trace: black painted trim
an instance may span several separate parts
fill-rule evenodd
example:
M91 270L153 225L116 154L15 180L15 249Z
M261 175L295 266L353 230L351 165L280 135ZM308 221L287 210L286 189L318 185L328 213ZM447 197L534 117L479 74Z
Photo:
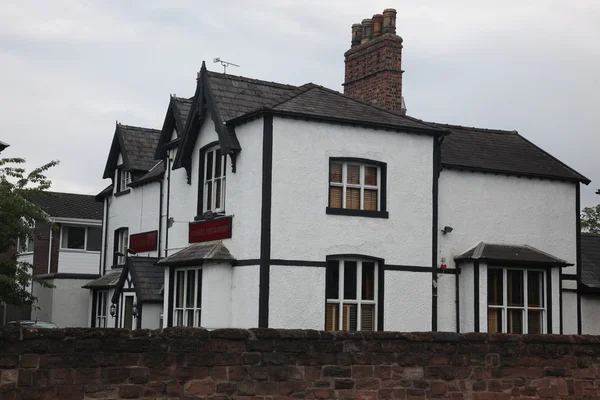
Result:
M577 281L577 274L562 274L561 272L561 279L564 280L573 281Z
M378 281L377 316L377 331L384 331L384 318L385 284L385 262L382 258L378 266Z
M389 218L389 213L386 211L374 211L360 210L350 209L336 208L326 207L326 214L333 215L357 216L360 217L383 218Z
M432 271L430 267L417 266L401 265L396 265L386 264L384 269L391 271L417 272L424 273L431 273ZM441 268L437 268L438 273L447 274L456 274L456 269L447 269L446 271L442 271Z
M170 267L169 270L169 283L168 281L169 289L167 302L168 304L168 315L162 317L165 318L166 316L166 327L172 327L173 325L174 298L174 285L175 279L174 274L175 267Z
M271 217L272 195L273 130L273 114L265 113L263 120L263 143L262 166L262 195L261 218L261 237L260 260L259 285L259 307L258 326L261 328L268 328L269 324L270 261L271 241Z
M50 279L73 279L92 280L97 279L101 276L99 274L81 273L52 273L48 274L41 274L36 276L36 278L45 280Z
M456 332L460 334L460 281L459 277L460 273L460 266L456 264L455 277L455 318Z
M580 192L580 185L578 182L576 185L576 208L575 212L576 224L576 263L577 285L577 330L578 334L582 334L582 325L581 302L581 296L580 289L582 284L581 273L581 225L580 216L581 212L580 205L580 201L581 197Z
M136 306L138 311L138 315L135 317L136 321L136 329L141 329L142 327L142 323L141 325L142 319L142 308L143 310L142 303L141 304L137 298L135 303L134 303Z
M129 188L126 189L118 192L115 192L114 195L115 197L119 197L130 193L131 191L131 189Z
M92 289L92 305L91 322L90 326L93 328L96 327L96 323L97 305L97 298L98 290L94 289Z
M313 261L297 260L270 259L268 263L272 266L292 266L311 267L315 267L322 268L326 267L326 262Z
M214 141L200 148L199 153L199 162L198 185L198 189L197 208L196 215L200 217L203 213L204 203L203 204L204 196L204 186L205 170L204 166L205 162L206 151L211 148L219 145L219 141Z
M582 179L562 177L553 175L540 174L505 170L492 168L478 167L469 166L447 163L443 163L443 167L447 169L488 174L511 176L529 178L536 178L541 180L545 180L569 182L582 182L588 185L589 181Z
M441 155L440 148L443 138L434 137L433 142L433 157L432 162L433 166L432 177L432 242L431 252L432 262L431 268L432 272L432 301L431 324L432 331L437 331L438 319L438 261L438 211L439 181L441 162Z
M109 205L110 203L107 196L102 202L106 204L104 216L103 220L104 238L103 254L101 256L103 264L101 267L101 271L99 271L102 276L106 274L107 257L108 241L107 243L108 233L108 225Z
M563 287L562 270L561 272L559 282L559 312L560 332L558 332L562 335L564 331L563 322Z
M158 226L157 249L157 255L160 259L161 258L162 236L162 220L163 204L164 186L163 188L164 179L161 179L159 183L160 184L159 193L159 205L158 222Z
M119 265L118 262L118 257L116 253L117 253L118 249L118 239L119 233L125 230L128 230L128 227L120 227L116 229L115 229L114 233L113 244L113 266L115 265Z
M553 310L552 303L553 299L552 292L552 276L551 271L546 271L546 281L547 303L547 333L551 334L553 331L552 320L553 322Z
M480 332L480 294L479 287L480 283L479 281L480 279L479 262L475 260L474 265L474 332Z
M170 158L166 158L166 163L167 171L166 169L167 182L166 205L165 228L165 242L164 257L168 256L169 231L170 206L170 188L171 174L172 162Z

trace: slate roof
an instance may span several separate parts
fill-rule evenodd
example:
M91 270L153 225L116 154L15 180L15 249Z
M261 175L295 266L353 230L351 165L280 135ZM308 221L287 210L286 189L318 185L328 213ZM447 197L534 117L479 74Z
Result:
M101 277L86 284L82 288L90 289L94 288L95 289L99 289L112 288L117 286L121 273L121 269L116 271L111 271Z
M4 150L5 149L10 146L9 144L4 142L0 141L0 152Z
M446 167L469 170L486 170L490 172L498 172L544 178L562 179L590 183L589 179L572 169L526 139L515 131L494 130L434 123L434 125L450 131L450 135L446 136L441 147L442 164Z
M162 289L164 281L164 269L156 265L159 258L153 257L128 257L126 263L121 272L115 293L113 295L113 302L116 302L129 272L131 276L138 302L163 302Z
M124 151L128 160L130 169L135 170L148 171L155 163L153 156L160 134L160 130L132 126L124 125L119 125L125 147Z
M583 284L591 288L600 289L600 235L588 233L581 233L581 280Z
M103 204L96 201L94 195L88 195L71 193L53 192L45 192L39 193L31 194L31 200L42 208L50 217L61 218L71 218L95 220L102 220L103 214Z
M192 106L193 98L188 99L184 98L177 97L173 97L173 105L174 105L173 109L175 116L179 121L180 127L179 125L180 133L185 129L185 125Z
M134 182L133 182L128 186L134 187L151 182L158 180L162 177L165 171L165 167L164 163L161 159L160 161L155 161L154 166L144 175L138 179Z
M202 264L205 260L224 261L234 260L234 258L220 239L219 241L215 241L193 244L166 258L158 262L158 265L173 266L185 266Z
M516 263L543 265L542 264L561 266L573 265L559 258L527 245L518 245L492 244L480 242L477 246L454 258L457 261L466 260L504 262L509 263L518 262Z
M109 185L99 193L95 196L95 200L98 201L102 201L105 196L112 194L112 193L114 186L112 183Z

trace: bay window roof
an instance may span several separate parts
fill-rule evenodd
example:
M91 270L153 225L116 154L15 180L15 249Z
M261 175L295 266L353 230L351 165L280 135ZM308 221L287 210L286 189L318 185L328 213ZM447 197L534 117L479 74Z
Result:
M515 263L526 265L539 265L569 266L573 264L530 246L526 245L493 244L481 242L471 249L455 258L457 262L469 260L478 261L484 261L494 263L516 264Z

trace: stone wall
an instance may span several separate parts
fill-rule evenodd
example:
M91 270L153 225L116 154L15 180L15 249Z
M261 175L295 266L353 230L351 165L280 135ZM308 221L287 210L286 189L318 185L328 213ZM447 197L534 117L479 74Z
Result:
M114 399L127 398L172 399L210 398L215 399L409 399L436 398L459 399L560 398L567 399L596 398L600 397L600 336L528 336L432 333L330 333L306 330L238 330L230 329L210 331L196 329L170 328L162 331L138 331L87 329L43 330L35 331L3 330L0 339L0 399Z

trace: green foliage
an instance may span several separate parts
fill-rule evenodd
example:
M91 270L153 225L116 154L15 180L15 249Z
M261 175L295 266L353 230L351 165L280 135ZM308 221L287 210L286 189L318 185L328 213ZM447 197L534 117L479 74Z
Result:
M0 297L0 301L17 305L33 305L36 299L31 293L30 288L32 280L46 287L52 286L32 275L32 264L17 261L16 251L23 251L29 238L35 239L35 224L47 222L47 217L44 211L33 201L41 196L48 195L45 191L50 187L51 183L45 175L46 171L58 164L57 160L50 162L27 173L22 166L26 161L21 158L5 158L0 160L0 256Z
M600 204L593 207L587 207L582 210L581 215L581 227L582 231L592 233L600 234Z

